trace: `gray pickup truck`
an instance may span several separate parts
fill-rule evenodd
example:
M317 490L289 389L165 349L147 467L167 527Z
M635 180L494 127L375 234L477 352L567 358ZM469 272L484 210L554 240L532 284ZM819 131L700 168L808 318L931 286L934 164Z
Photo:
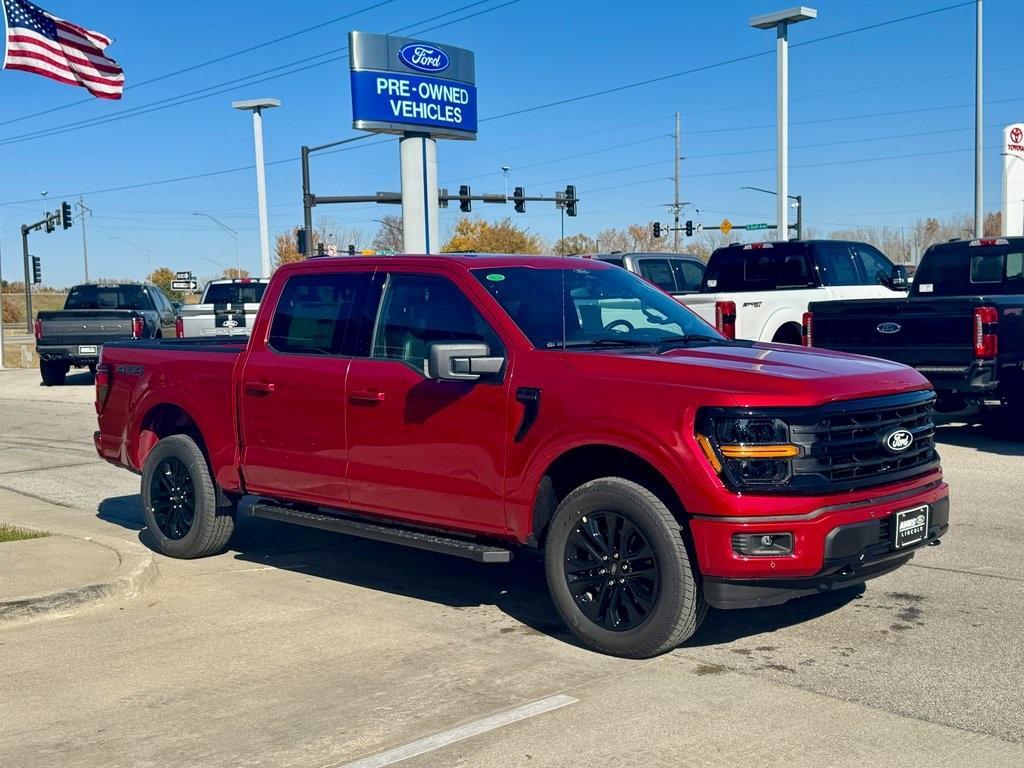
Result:
M62 385L71 367L95 369L103 343L117 340L173 336L175 329L175 313L170 302L156 285L130 284L108 285L86 284L74 286L69 292L63 310L38 312L34 327L42 381L45 386Z
M642 277L672 295L694 293L699 291L706 264L694 255L682 253L648 253L632 252L627 253L595 254L593 258L619 266Z
M176 332L177 337L220 336L247 336L251 330L251 326L267 285L267 279L240 278L215 280L207 284L199 304L182 306L179 311Z

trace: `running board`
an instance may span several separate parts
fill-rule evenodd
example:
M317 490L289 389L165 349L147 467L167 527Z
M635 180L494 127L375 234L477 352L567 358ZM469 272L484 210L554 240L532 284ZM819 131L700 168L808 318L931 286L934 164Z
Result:
M509 563L513 554L509 549L424 531L367 522L350 518L299 510L268 504L258 503L251 508L253 516L316 528L363 538L406 546L464 558L483 563Z

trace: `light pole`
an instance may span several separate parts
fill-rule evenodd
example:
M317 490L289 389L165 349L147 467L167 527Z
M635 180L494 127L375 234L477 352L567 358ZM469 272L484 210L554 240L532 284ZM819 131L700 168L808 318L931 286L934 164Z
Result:
M787 195L787 199L795 201L793 205L796 209L797 213L796 220L796 239L802 239L803 231L802 223L803 221L803 216L802 195ZM744 186L740 188L777 196L775 191L757 187L749 186ZM785 219L787 236L783 239L788 240L788 214Z
M144 254L147 258L148 268L147 278L151 278L153 271L152 267L151 252L150 250L127 238L116 236L110 236L110 239L123 241L128 243Z
M777 33L777 188L778 192L777 211L778 236L781 241L788 240L788 162L788 29L791 24L817 18L817 10L807 7L800 6L786 10L750 18L750 26L760 29L775 29Z
M193 215L206 217L210 219L214 222L222 229L233 237L235 248L235 259L236 263L235 272L235 276L240 278L241 274L239 257L238 236L238 232L225 224L215 217L207 213L201 212L194 212Z
M256 166L259 224L260 229L261 277L268 278L271 273L271 266L269 250L269 235L265 183L265 176L262 125L262 109L282 106L280 100L266 98L260 99L231 102L234 109L252 111L255 148L255 160Z
M501 170L503 175L504 187L504 195L507 201L508 195L508 178L510 170L510 166L506 165L502 165Z
M982 0L976 0L976 84L975 125L975 209L974 213L975 225L975 238L983 238L983 222L984 218L983 207L983 130L982 93L983 81L982 77L983 41L982 35L983 25L983 7Z

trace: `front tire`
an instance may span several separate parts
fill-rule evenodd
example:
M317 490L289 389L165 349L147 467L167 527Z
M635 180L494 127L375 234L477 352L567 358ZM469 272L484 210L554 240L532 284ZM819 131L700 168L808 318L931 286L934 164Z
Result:
M156 551L174 558L191 559L217 554L226 547L234 529L235 507L218 505L218 495L205 457L193 439L186 435L173 435L160 440L152 449L143 466L141 485L143 509L147 528L155 543Z
M64 384L66 376L69 370L69 366L58 361L44 360L40 362L40 371L42 382L45 386L59 386Z
M644 487L626 479L613 477L589 481L566 496L555 512L546 537L545 564L548 584L555 606L573 634L588 647L607 654L631 658L649 658L671 650L693 635L707 611L681 534L680 525L660 499Z

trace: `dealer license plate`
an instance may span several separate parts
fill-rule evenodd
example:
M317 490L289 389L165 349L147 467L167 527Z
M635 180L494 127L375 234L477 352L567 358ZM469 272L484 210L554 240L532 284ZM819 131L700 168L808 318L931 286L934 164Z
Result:
M91 355L97 353L97 345L80 345L79 348L79 354L86 355Z
M924 505L910 509L896 512L893 518L893 542L896 549L904 548L924 541L927 536L930 514L928 505Z

